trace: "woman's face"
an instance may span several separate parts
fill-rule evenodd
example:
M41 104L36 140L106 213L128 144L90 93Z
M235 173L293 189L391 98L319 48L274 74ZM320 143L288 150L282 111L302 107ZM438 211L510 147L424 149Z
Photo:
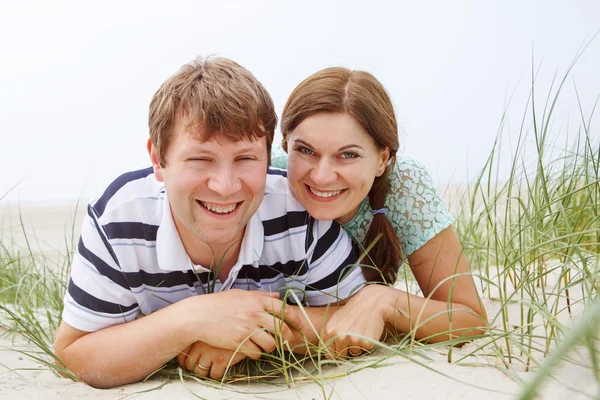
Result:
M336 220L342 224L350 221L356 214L363 199L367 196L375 178L383 173L389 158L389 149L379 150L374 140L351 115L343 113L319 113L306 118L288 136L288 177L291 189L296 197L313 217L322 220Z

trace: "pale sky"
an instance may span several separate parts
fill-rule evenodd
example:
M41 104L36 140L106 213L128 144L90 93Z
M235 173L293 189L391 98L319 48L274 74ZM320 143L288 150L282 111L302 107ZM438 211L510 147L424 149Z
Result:
M400 125L402 154L422 160L438 184L465 183L483 166L495 137L509 96L515 92L509 111L508 135L516 138L531 85L532 63L539 72L536 94L541 110L555 72L561 79L581 46L600 30L600 1L594 1L463 1L253 1L113 1L91 2L55 1L1 1L0 6L0 157L4 167L0 177L0 197L21 179L25 179L3 201L56 203L94 196L114 177L128 170L149 165L146 151L148 102L164 80L198 55L214 54L231 58L250 70L270 91L279 116L288 95L301 80L320 69L337 65L369 71L385 85L393 100ZM557 107L555 125L559 145L581 125L573 88L576 83L584 113L589 116L600 90L600 35L581 56L568 79Z

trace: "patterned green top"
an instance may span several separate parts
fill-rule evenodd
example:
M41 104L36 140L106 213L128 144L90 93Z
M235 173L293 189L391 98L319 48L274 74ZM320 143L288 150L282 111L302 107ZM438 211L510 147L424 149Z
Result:
M451 225L454 221L443 201L426 168L416 160L408 157L400 157L396 162L394 171L390 174L389 178L391 189L387 196L385 203L387 210L386 214L398 236L405 257L411 254L444 229ZM359 211L353 219L342 226L351 236L363 243L368 229L373 218L368 198L365 198L361 204ZM278 168L287 168L287 154L278 146L274 146L271 155L271 166Z

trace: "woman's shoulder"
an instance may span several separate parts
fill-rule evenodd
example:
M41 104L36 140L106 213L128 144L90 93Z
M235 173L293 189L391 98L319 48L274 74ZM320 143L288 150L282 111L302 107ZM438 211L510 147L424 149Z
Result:
M451 224L454 220L446 207L438 190L425 166L419 161L410 157L399 157L396 162L394 170L389 176L390 190L386 199L386 206L388 210L388 217L395 229L406 256L411 254L442 230Z
M426 167L421 162L416 159L411 157L404 156L397 158L394 169L389 176L389 180L392 191L403 190L410 191L420 185L432 190L436 189L435 185Z

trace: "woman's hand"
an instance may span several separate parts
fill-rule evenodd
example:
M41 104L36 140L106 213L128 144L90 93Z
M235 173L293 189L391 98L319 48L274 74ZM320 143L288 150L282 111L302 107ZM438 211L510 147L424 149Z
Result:
M374 341L383 340L388 312L393 306L393 289L382 285L369 285L361 290L350 299L347 303L334 313L327 323L324 330L324 342L329 343L326 358L343 358L360 355L364 351L371 351L375 346ZM355 335L357 334L372 339L372 341L361 338Z
M209 377L213 379L218 380L224 376L226 369L236 364L247 357L242 353L211 346L203 342L196 342L181 352L177 358L180 366L200 377Z

